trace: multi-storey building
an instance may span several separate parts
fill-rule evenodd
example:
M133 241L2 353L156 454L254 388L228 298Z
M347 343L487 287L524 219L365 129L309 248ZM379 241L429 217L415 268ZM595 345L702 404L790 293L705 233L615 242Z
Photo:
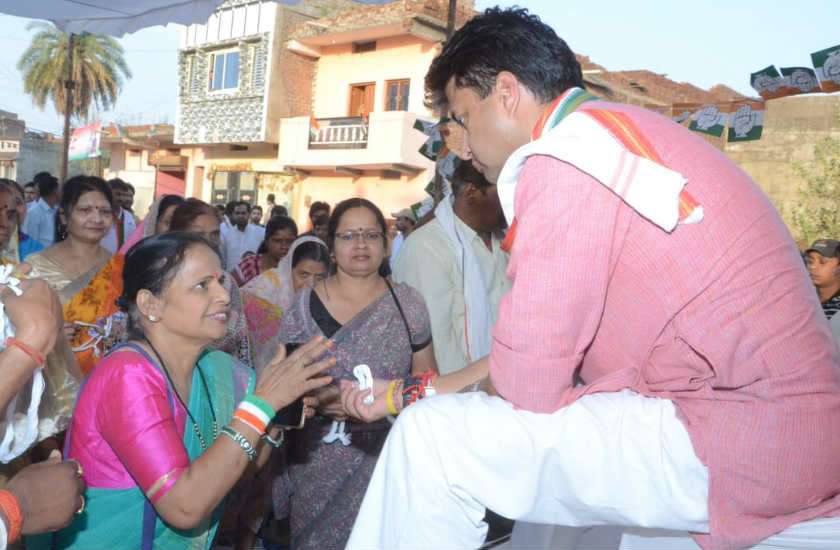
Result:
M447 0L401 0L380 6L368 6L342 0L317 0L299 8L258 0L226 0L204 25L191 25L183 32L179 57L179 98L174 141L186 163L184 174L185 193L217 204L239 198L263 204L268 193L274 193L278 204L285 203L301 222L312 200L337 201L350 196L368 196L386 210L402 208L422 198L432 164L417 152L425 137L411 127L418 116L431 120L432 116L423 106L423 77L444 36ZM472 11L459 6L459 21Z
M424 77L445 36L448 1L426 0L405 0L378 6L357 7L333 17L305 23L296 31L287 49L316 61L312 81L312 110L304 116L283 118L280 124L279 157L287 170L295 174L293 211L300 219L312 201L323 200L333 203L352 196L367 197L388 213L407 207L425 196L424 189L433 177L433 163L417 151L427 138L413 127L417 118L432 120L436 117L424 105ZM458 23L472 15L472 1L461 1L458 5Z
M287 50L284 46L293 27L314 17L299 9L261 0L225 0L205 24L193 24L183 30L179 55L179 97L174 140L188 163L184 172L186 194L215 203L236 199L262 202L269 191L278 194L278 203L282 203L283 189L291 179L276 156L280 118L309 113L311 61Z
M0 178L16 179L18 176L18 159L20 155L21 147L21 143L24 137L25 129L25 123L16 114L9 112L0 110Z

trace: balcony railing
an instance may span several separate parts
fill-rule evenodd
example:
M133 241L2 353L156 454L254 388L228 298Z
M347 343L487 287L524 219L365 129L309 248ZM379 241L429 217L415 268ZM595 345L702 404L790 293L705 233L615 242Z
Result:
M367 147L368 137L368 123L366 119L361 117L344 117L340 118L310 119L310 130L309 149L363 149Z

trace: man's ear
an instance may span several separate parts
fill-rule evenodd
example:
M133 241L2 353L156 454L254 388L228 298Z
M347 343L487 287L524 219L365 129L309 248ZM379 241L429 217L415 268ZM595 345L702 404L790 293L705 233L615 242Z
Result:
M513 118L518 110L521 99L522 90L518 78L512 73L508 71L502 71L497 75L496 82L496 90L502 109L509 117Z

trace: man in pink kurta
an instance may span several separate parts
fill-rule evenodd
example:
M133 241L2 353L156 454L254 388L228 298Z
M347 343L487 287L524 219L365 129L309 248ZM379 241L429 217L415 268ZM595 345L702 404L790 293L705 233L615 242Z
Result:
M444 396L426 400L398 424L383 454L348 548L363 548L362 530L381 531L380 544L412 547L371 521L367 506L393 504L389 490L400 492L398 460L406 461L405 509L425 510L410 503L425 485L437 487L439 497L414 524L434 519L442 545L469 545L475 504L531 521L596 526L616 517L625 525L693 531L692 536L704 549L766 548L761 542L812 520L840 515L840 358L797 248L775 209L748 176L708 143L667 119L640 108L593 100L577 105L575 117L603 111L622 118L652 147L656 162L687 180L685 188L702 208L702 220L665 230L631 204L606 181L555 155L528 155L510 193L515 222L509 269L513 289L502 301L489 358L491 382L507 407L488 397ZM550 54L563 43L530 15L504 9L479 16L457 33L439 56L452 65L445 86L446 105L467 130L471 159L494 182L509 169L513 150L527 142L527 131L553 117L559 129L568 113L544 113L552 99L534 90L526 62L495 68L489 91L471 76L487 77L487 65L471 74L470 63L482 64L480 41L493 35L496 51L517 50L517 43L504 44L506 31L549 41ZM673 445L663 437L640 443L649 434L632 431L646 413L605 413L604 408L624 407L624 401L604 401L607 396L629 396L644 407L667 402L690 439L690 445ZM706 495L689 494L688 500L702 501L707 515L698 523L668 521L669 486L677 492L689 485L668 464L696 458L706 469L683 469L700 475ZM596 473L615 480L615 494L607 484L594 497L563 493L586 468L579 465L545 468L559 454L575 454ZM601 513L597 508L645 507L628 495L622 477L644 479L668 478L664 490L651 491L650 501L662 500L646 518L633 511ZM593 439L571 429L552 432L562 422L588 426ZM782 548L830 548L811 542L790 543L773 539ZM436 60L427 79L427 91L436 92L434 74L445 62ZM389 446L411 446L417 437L424 443L401 456ZM606 457L597 450L611 448L600 439L622 439ZM400 525L401 518L388 511L381 524ZM542 470L537 481L522 476L520 470ZM470 439L499 438L492 446L473 443ZM525 51L539 60L539 48L530 43ZM535 488L523 497L518 488L533 482ZM498 478L489 477L495 460ZM391 479L379 486L377 474ZM440 485L428 471L439 471ZM551 507L565 510L552 517ZM464 461L461 470L449 462ZM682 505L673 503L675 517Z

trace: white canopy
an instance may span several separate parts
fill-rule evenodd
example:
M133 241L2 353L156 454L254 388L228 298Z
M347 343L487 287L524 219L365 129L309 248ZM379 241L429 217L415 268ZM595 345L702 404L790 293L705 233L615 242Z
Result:
M0 0L0 13L22 17L47 20L52 22L60 29L69 33L91 32L119 37L147 27L172 23L184 24L203 23L224 0ZM394 0L355 0L360 3L376 4L387 3ZM297 4L302 0L278 0L284 4Z
M112 35L118 37L147 27L172 23L187 24L205 22L223 0L0 0L0 12L21 17L49 20L64 32L77 33L86 32Z

